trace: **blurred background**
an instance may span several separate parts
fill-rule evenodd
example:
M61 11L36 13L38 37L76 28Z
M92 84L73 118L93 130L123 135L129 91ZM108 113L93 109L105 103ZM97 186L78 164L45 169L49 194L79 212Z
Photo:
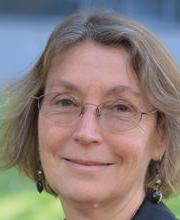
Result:
M158 36L170 51L175 58L179 66L180 64L180 0L91 0L5 0L0 0L0 88L19 78L29 70L41 53L51 32L58 23L62 21L64 17L78 10L85 9L95 9L111 11L121 15L126 16L142 23ZM60 216L63 216L58 200L51 197L45 194L39 195L36 193L34 185L28 180L14 170L4 172L0 172L0 219L4 220L37 219L59 219ZM176 197L166 203L172 208L178 217L180 217L180 198Z
M180 0L99 0L12 0L0 0L0 85L1 85L15 79L25 73L35 61L40 54L45 45L50 33L57 24L66 16L77 10L84 9L94 8L102 10L114 11L119 14L132 18L142 23L152 30L164 43L175 57L178 63L180 63Z

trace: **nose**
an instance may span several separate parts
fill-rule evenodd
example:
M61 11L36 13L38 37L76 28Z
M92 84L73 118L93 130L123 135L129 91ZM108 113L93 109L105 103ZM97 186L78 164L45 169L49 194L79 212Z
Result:
M83 114L81 119L77 125L73 134L73 139L77 142L83 145L89 145L93 144L97 145L101 143L102 139L101 132L101 128L100 128L98 123L98 119L95 113L95 106L91 106L92 108L93 109L88 108Z

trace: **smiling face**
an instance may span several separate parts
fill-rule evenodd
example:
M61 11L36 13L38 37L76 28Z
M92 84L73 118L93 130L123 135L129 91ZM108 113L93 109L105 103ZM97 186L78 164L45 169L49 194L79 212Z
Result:
M81 103L92 103L87 105L84 115L78 121L71 123L61 123L54 119L54 115L43 113L43 103L40 111L38 124L40 157L43 169L48 182L53 189L63 201L67 200L96 203L123 199L127 195L133 195L139 193L143 193L144 187L144 179L148 165L151 159L157 160L161 154L163 149L159 136L156 130L156 118L155 114L147 115L143 115L142 119L136 127L129 130L117 132L112 132L107 122L107 128L100 123L100 119L94 113L95 106L105 102L120 100L120 103L125 103L138 111L147 112L153 108L144 96L135 74L130 65L130 58L127 52L122 48L115 48L101 45L97 43L87 41L74 46L55 58L49 71L47 80L45 94L52 94L58 93L63 99L63 107L69 107L75 100ZM126 107L120 105L120 111L127 111Z

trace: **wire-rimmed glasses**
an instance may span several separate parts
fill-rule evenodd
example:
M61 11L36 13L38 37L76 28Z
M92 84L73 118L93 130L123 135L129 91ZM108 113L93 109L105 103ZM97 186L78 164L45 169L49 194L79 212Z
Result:
M31 97L38 101L38 107L41 114L46 117L53 122L60 125L64 125L68 126L74 123L79 121L90 106L93 107L96 117L100 126L109 130L112 132L119 132L129 130L135 128L139 123L144 115L150 115L158 111L155 109L147 112L143 112L139 111L134 107L126 102L122 100L118 100L108 101L97 105L90 103L83 103L77 98L69 94L49 93L49 94L38 96L40 97Z

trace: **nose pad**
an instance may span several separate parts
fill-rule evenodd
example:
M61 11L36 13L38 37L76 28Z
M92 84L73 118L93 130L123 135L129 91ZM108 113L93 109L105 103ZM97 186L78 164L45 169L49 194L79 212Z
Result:
M89 106L87 105L92 106L95 108L94 114L95 112L95 116L99 118L100 116L100 110L98 106L94 104L90 103L86 103L86 105L82 106L82 108L79 116L83 116L84 115L86 111L86 107L84 106Z
M97 113L97 107L96 106L92 104L87 104L93 106L95 106L96 107L96 111L94 111L94 109L90 111L89 109L82 109L81 114L81 119L75 129L73 136L74 140L82 144L87 144L85 145L92 143L100 143L102 139L100 132L100 128L98 124L97 115L98 114L99 116L99 109Z
M101 113L100 114L100 110L99 107L96 107L96 114L97 118L99 118Z

